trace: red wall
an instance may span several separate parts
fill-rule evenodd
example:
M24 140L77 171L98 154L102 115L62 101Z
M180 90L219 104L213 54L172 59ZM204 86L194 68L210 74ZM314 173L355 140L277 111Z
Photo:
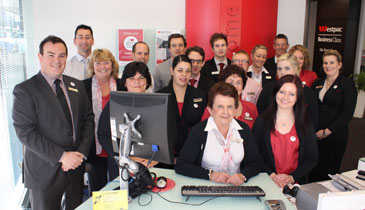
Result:
M249 53L256 44L263 44L269 48L269 57L273 56L272 42L275 35L276 35L277 21L278 0L262 0L258 1L252 0L186 0L186 36L188 47L196 45L203 47L206 53L206 59L210 59L213 55L209 42L210 36L216 32L222 32L228 35L229 46L228 57L231 57L232 52L243 49Z

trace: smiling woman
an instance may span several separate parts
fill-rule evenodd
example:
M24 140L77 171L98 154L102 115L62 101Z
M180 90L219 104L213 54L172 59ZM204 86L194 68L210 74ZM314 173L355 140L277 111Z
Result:
M275 84L272 94L274 99L268 109L262 115L258 117L252 129L258 145L259 151L263 157L264 161L264 171L268 173L276 184L280 187L297 182L302 183L306 182L308 174L316 164L318 155L313 126L306 113L306 106L304 100L304 91L299 77L292 75L287 75L280 78Z
M191 71L192 65L190 59L185 55L179 55L174 58L172 63L171 74L172 77L168 86L160 90L159 92L164 93L172 93L172 100L174 104L176 115L177 129L178 137L175 148L175 157L179 156L179 152L184 144L190 129L197 123L199 122L202 115L204 111L206 105L206 101L205 94L199 89L190 86L188 83L191 76ZM167 166L171 168L174 166Z
M101 189L107 182L107 166L111 164L111 161L107 153L100 143L97 134L97 129L100 121L99 120L101 114L110 99L110 92L113 91L120 90L122 87L121 81L117 78L119 66L111 52L106 49L95 49L92 54L91 60L89 64L89 69L88 69L93 76L91 78L84 80L84 83L88 96L93 108L95 127L95 138L90 140L92 143L87 161L92 164L92 170L90 173L91 177L89 181L92 192L93 191Z

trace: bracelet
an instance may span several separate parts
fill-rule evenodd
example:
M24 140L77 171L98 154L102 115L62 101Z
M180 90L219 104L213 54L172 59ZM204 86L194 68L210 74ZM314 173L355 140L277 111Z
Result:
M212 169L209 169L209 173L208 174L210 180L213 170Z

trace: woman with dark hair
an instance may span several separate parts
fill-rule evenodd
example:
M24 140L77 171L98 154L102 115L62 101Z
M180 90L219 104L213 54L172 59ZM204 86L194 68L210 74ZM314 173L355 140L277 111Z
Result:
M90 153L89 151L88 161L92 166L90 174L90 187L92 191L100 190L107 182L107 172L108 164L112 164L108 160L109 155L105 150L100 143L100 140L96 134L99 122L100 123L99 119L102 112L110 98L110 92L121 89L121 82L117 79L119 67L117 62L112 53L106 49L95 49L92 54L88 70L92 73L92 77L83 81L85 86L86 91L93 108L95 127L95 138L91 142Z
M175 147L175 156L178 157L180 151L184 144L190 129L199 122L206 106L206 101L205 94L200 90L196 88L192 87L188 85L191 75L191 69L192 67L191 62L186 55L179 55L174 58L172 64L172 68L170 69L172 77L168 86L161 89L157 92L164 93L171 93L173 97L172 98L175 109L177 126L177 133L178 135Z
M268 173L274 182L280 187L297 182L305 184L307 176L317 163L318 154L314 130L311 121L307 119L305 104L303 100L304 95L301 81L298 76L291 75L287 75L280 78L277 82L273 90L273 97L274 99L268 109L261 115L257 118L253 128L253 133L259 149L264 161L263 171Z
M148 69L147 65L142 62L132 62L127 64L123 72L122 78L119 81L120 85L117 90L122 90L130 92L145 92L151 84L151 76ZM110 111L109 102L107 103L100 116L97 132L97 135L101 145L108 155L108 164L109 180L113 180L115 178L119 175L118 167L117 163L113 157L114 154L112 146L111 132L110 121ZM146 165L147 161L146 160L138 158L133 159ZM149 166L154 166L157 162L153 161Z
M193 127L186 142L183 147L177 161L175 168L176 173L192 177L208 179L214 182L227 183L235 185L240 185L260 171L261 165L261 157L258 152L255 142L249 128L246 124L234 119L235 112L239 105L239 98L236 88L231 85L224 82L217 82L210 90L208 94L208 109L211 116L206 120Z
M299 77L300 72L301 72L299 64L296 58L292 55L286 54L282 54L277 60L277 72L276 74L278 79L286 75L295 75ZM314 96L314 93L312 89L302 83L304 94L304 103L306 104L307 112L308 116L311 121L313 125L314 129L316 129L318 125L318 105ZM273 90L278 80L275 80L265 86L261 92L258 100L256 105L258 110L259 114L262 114L269 106L273 100Z
M251 129L252 127L254 122L258 115L257 109L255 105L255 104L252 103L241 99L242 98L241 96L246 83L247 79L244 73L241 68L235 65L228 65L221 73L219 77L219 80L230 84L234 86L236 89L241 100L239 101L239 105L234 116L234 118L241 121L246 123ZM208 119L210 115L207 109L206 109L202 117L202 121Z
M319 181L328 179L328 174L337 174L340 168L342 159L346 149L348 134L348 125L353 116L354 110L356 105L357 93L353 80L340 74L342 66L342 55L336 50L329 50L323 53L323 69L326 76L315 81L312 86L319 105L319 126L316 135L318 139L319 155L319 162L317 166L313 171L311 175L311 181Z

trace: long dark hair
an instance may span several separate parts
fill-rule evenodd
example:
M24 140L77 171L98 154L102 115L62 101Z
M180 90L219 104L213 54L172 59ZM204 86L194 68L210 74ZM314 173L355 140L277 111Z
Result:
M273 99L271 104L268 108L263 114L263 118L267 124L271 131L275 131L276 113L277 115L278 106L276 100L276 96L280 89L286 83L292 83L296 86L297 92L297 97L296 102L293 108L294 110L295 123L296 129L299 129L304 134L307 130L309 121L306 112L306 108L304 100L304 91L301 80L298 76L294 75L285 75L277 81L274 87L273 92Z

